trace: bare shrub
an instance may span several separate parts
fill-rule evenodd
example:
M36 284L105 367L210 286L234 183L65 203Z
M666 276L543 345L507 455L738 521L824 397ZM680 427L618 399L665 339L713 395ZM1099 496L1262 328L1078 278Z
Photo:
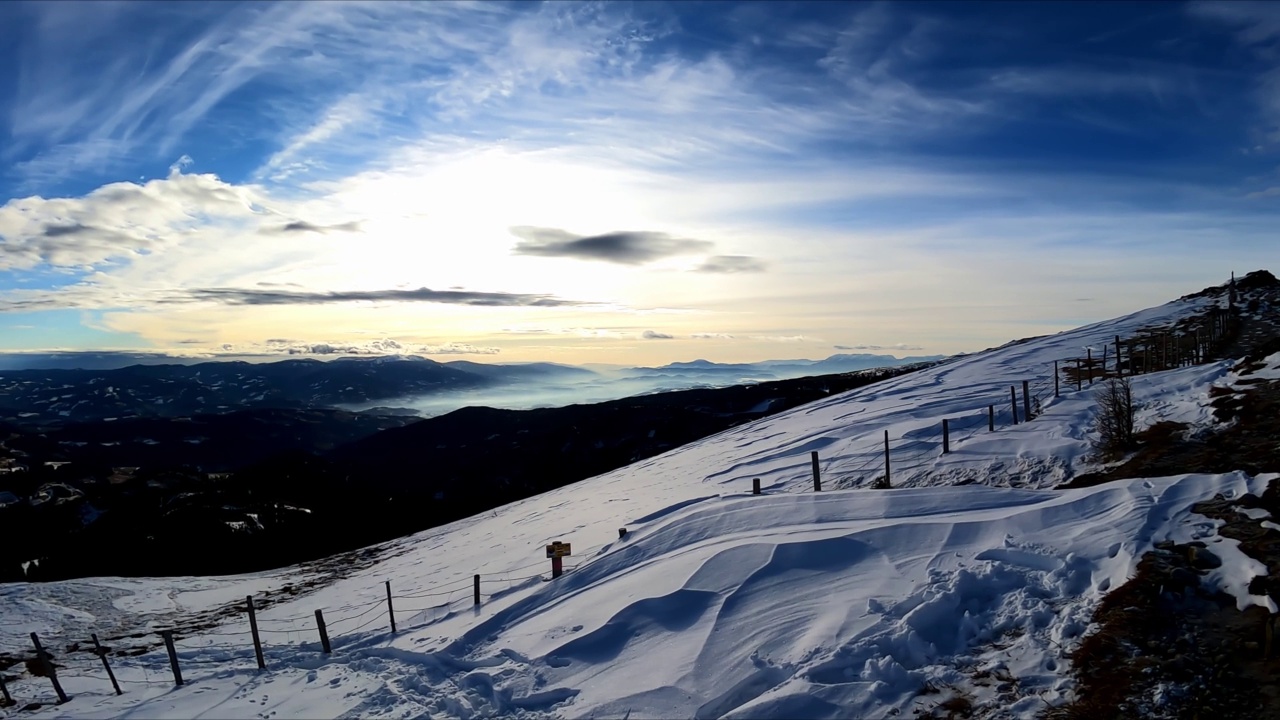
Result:
M1112 455L1132 449L1136 446L1135 419L1136 407L1134 403L1131 382L1128 377L1113 377L1104 383L1096 393L1097 401L1093 414L1098 436L1094 443L1095 450L1104 455Z

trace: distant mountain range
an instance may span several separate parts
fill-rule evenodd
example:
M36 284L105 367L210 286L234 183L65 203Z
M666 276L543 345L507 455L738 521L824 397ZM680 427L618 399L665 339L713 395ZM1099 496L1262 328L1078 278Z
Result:
M293 359L274 362L210 361L187 364L136 364L113 368L55 368L0 370L0 420L24 426L59 426L73 423L220 414L251 409L308 409L335 408L386 415L395 409L387 405L408 407L429 416L472 405L523 409L602 401L669 390L714 387L899 366L936 360L941 356L898 358L886 355L846 354L819 360L779 360L732 364L698 360L655 367L618 368L608 373L551 362L492 364L461 360L443 363L417 356L373 356L341 357L333 360ZM99 354L81 354L91 366L107 361Z
M463 361L443 363L415 356L343 357L333 360L293 359L270 363L206 362L189 365L138 365L109 369L32 369L0 371L0 419L22 425L42 425L149 417L183 417L260 408L286 409L327 408L540 379L591 376L590 371L547 363L508 365L485 365Z
M893 367L943 359L943 355L916 356L901 358L890 355L866 354L836 354L822 360L794 359L768 360L751 363L719 363L702 359L685 362L676 362L658 367L637 367L628 369L626 373L640 375L648 374L679 375L703 374L745 376L754 376L764 379L780 379L815 375L851 372L878 367Z

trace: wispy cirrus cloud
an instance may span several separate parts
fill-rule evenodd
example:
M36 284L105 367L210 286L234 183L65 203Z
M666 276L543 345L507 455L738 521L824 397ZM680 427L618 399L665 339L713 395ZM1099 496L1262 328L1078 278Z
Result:
M1272 173L1264 154L1213 160L1244 125L1277 128L1267 54L1277 34L1264 5L1123 6L1080 38L1050 5L982 20L949 5L843 4L335 3L273 4L37 4L0 6L0 27L23 27L23 43L0 49L0 65L13 68L11 93L0 93L0 131L7 131L0 180L10 199L0 209L0 307L12 311L111 310L110 328L150 342L246 345L253 338L295 336L341 345L379 321L390 327L444 327L419 345L526 343L514 327L542 328L557 342L585 336L650 354L682 343L642 343L644 330L685 338L730 339L732 352L768 354L781 339L818 343L818 337L894 338L904 324L943 335L967 321L952 299L1009 276L1047 303L1091 291L1065 285L1053 272L1106 279L1138 258L1155 258L1165 283L1183 282L1220 240L1248 258L1268 258ZM1202 48L1214 32L1247 46L1252 67L1232 67ZM1048 312L1021 302L997 308L1006 318ZM605 326L627 313L649 315L630 327ZM545 257L591 261L586 272ZM979 332L1006 333L994 318Z
M1280 8L1271 3L1229 2L1193 2L1186 7L1193 16L1214 21L1233 28L1237 42L1251 51L1262 69L1258 72L1254 85L1255 103L1263 118L1256 131L1269 146L1280 142L1280 41Z

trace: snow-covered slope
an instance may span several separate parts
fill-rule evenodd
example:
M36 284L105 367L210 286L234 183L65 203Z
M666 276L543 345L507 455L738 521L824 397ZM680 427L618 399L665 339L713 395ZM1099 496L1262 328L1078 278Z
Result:
M1064 658L1102 593L1125 580L1137 558L1157 540L1203 537L1225 561L1217 580L1247 604L1246 582L1257 569L1188 506L1217 493L1261 492L1266 479L1232 475L1135 480L1065 493L1041 489L1085 464L1089 394L1066 391L1032 422L988 430L961 424L949 456L927 446L943 419L985 413L988 404L1008 402L1008 386L1046 377L1053 361L1076 356L1147 325L1167 323L1202 309L1209 299L1182 301L1074 331L1003 347L772 416L626 468L380 547L381 561L328 583L318 567L227 578L111 579L0 587L0 650L13 650L34 630L54 649L89 636L171 626L194 614L272 592L276 603L259 613L269 670L257 671L244 614L231 614L218 628L179 640L186 687L171 688L164 651L112 660L127 692L116 698L92 655L57 653L71 702L36 714L87 717L449 717L548 715L571 717L877 717L929 707L959 688L987 708L1027 717L1066 694ZM1209 420L1200 399L1228 368L1227 362L1137 377L1134 388L1148 409L1145 419ZM895 490L864 490L875 471L860 469L883 442L884 431L919 460L894 472ZM570 573L546 583L543 546L554 539L573 543ZM24 675L9 688L20 701L52 699L49 682ZM812 494L809 451L819 451L829 486L849 488ZM315 629L314 610L324 609L335 652L323 656ZM386 581L395 596L399 633L388 632ZM472 573L482 574L483 605L472 607ZM754 477L762 478L765 496L749 495ZM283 589L319 583L295 598Z

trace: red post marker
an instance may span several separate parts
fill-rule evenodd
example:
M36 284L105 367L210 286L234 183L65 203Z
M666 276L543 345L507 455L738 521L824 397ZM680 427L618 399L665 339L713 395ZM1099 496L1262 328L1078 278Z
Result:
M552 577L555 578L559 577L563 573L562 558L558 556L552 558Z

